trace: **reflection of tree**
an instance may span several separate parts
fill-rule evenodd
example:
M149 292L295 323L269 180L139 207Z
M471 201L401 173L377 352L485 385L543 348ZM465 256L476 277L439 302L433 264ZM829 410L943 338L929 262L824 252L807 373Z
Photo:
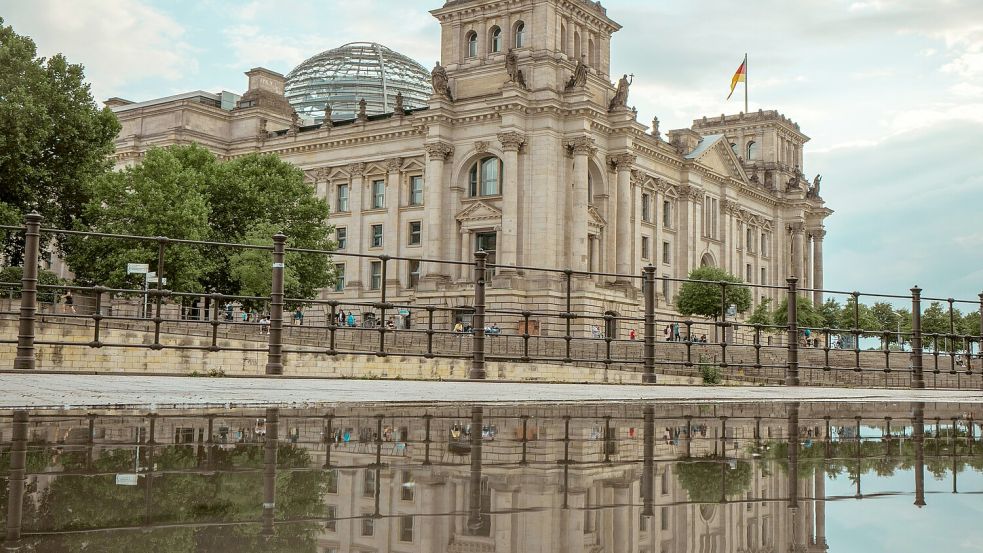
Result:
M725 497L733 497L744 493L750 489L752 476L751 466L748 462L712 456L699 461L689 462L680 462L676 467L679 483L687 491L690 501L702 503L716 503L721 501L721 491Z
M38 472L49 466L84 474L56 476L41 496L38 515L25 517L25 531L94 529L116 527L138 527L132 530L69 534L43 539L44 551L133 551L156 552L227 551L234 548L239 553L275 551L304 553L316 551L317 523L289 522L277 525L274 536L261 536L259 522L262 511L262 473L257 470L263 466L263 449L242 444L230 449L213 448L210 454L212 472L189 474L167 472L185 469L204 468L206 447L178 445L140 448L140 466L152 464L156 473L141 473L139 486L116 486L114 473L133 471L134 450L124 449L104 451L88 465L86 451L74 451L58 454L48 448L44 461L35 463ZM291 471L283 469L306 469L310 463L308 452L292 444L278 444L276 520L287 521L319 516L322 496L327 482L325 472L304 470ZM139 526L169 524L233 523L226 526L168 528L140 531Z

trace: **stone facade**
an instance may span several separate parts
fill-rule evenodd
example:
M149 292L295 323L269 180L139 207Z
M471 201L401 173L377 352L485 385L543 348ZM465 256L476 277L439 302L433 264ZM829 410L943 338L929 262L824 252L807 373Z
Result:
M514 1L454 0L430 13L441 23L441 69L435 68L436 92L427 109L304 127L272 97L283 91L283 77L261 68L250 71L249 89L235 108L223 109L219 96L201 92L135 104L114 103L123 127L117 141L117 164L134 164L149 147L198 142L225 159L252 152L273 152L304 170L318 194L329 200L332 222L344 235L344 253L401 257L388 263L385 284L378 263L370 258L336 256L335 261L344 264L344 290L325 290L324 298L373 301L384 284L390 301L457 307L472 304L472 275L469 266L414 262L414 258L471 261L477 248L489 250L495 267L488 301L491 308L563 311L563 274L534 271L524 267L639 276L646 265L655 265L658 277L683 278L702 263L722 267L751 283L782 286L791 274L805 287L822 287L824 219L830 214L819 193L819 178L810 183L800 171L806 134L777 110L700 119L690 128L661 133L638 122L628 96L630 80L626 75L613 86L610 73L611 36L621 28L598 3L577 0ZM596 275L573 277L574 308L631 318L640 315L640 279ZM656 293L660 307L671 308L676 284L660 278ZM777 296L781 291L762 289L754 297ZM582 321L573 332L587 333L590 325ZM515 332L513 319L502 326Z

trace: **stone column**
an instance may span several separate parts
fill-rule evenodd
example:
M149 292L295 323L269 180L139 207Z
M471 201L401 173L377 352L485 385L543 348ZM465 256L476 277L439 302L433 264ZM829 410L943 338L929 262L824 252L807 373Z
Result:
M663 204L665 197L662 187L662 182L657 179L655 192L653 196L654 203L652 212L655 228L652 247L652 263L657 269L657 276L662 274L664 270L662 263L662 255L664 236L663 231L665 223L663 219ZM657 302L662 295L662 286L657 284L656 294Z
M798 222L789 224L787 228L791 235L792 240L791 257L791 272L788 276L795 276L801 282L803 279L803 272L804 228L803 223Z
M362 208L362 194L364 186L364 179L365 163L353 163L348 166L348 171L351 177L349 193L349 209L350 213L348 229L348 251L358 253L365 253L369 244L369 240L363 240L364 230L364 223L361 216ZM352 258L346 265L346 288L365 289L361 277L363 266L365 262L363 258Z
M813 261L812 254L813 236L812 231L805 234L805 240L804 263L805 265L802 280L802 287L812 287L812 274L813 268L812 259Z
M402 158L393 158L387 160L385 164L388 172L386 184L385 203L387 210L384 225L384 253L390 256L398 256L403 233L399 221L399 207L401 203L400 193L401 189L400 183ZM404 273L404 263L393 261L388 263L387 272L387 285L399 285L401 277Z
M588 172L589 159L596 150L593 139L585 136L573 139L568 145L573 155L573 189L571 205L570 236L570 268L579 271L587 270L588 252L588 205L589 201Z
M497 263L504 265L518 265L518 241L520 209L518 171L519 167L518 154L525 141L524 136L519 132L499 132L498 137L504 152L504 168L502 196L502 209L501 242L498 246L499 252ZM497 271L502 274L503 269ZM512 271L505 268L504 271Z
M816 290L813 294L813 302L816 306L820 306L824 301L824 296L821 290L824 286L823 269L823 242L826 232L824 229L819 229L813 232L814 243L813 256L813 286Z
M673 260L674 270L674 277L681 278L686 278L691 268L691 253L695 239L691 222L693 218L692 197L698 195L698 190L688 185L679 186L679 195L677 203L677 217L676 248L677 254Z
M826 501L824 464L815 468L814 479L815 517L815 526L816 538L815 543L822 550L826 550L826 528L825 505Z
M620 552L624 551L626 552L631 550L630 543L630 537L632 533L633 524L637 525L637 517L632 506L631 489L627 483L618 482L614 484L614 505L617 505L613 510L613 544L612 551Z
M615 165L617 173L617 197L616 228L616 272L623 275L629 275L631 268L631 170L636 158L635 154L623 153L612 156L610 161Z
M445 204L444 191L445 187L444 178L444 166L446 161L453 156L454 149L450 144L443 142L431 142L424 145L428 158L425 186L425 200L427 219L423 239L425 258L437 259L441 257L440 245L449 233L442 228L442 222L444 218ZM422 270L424 279L430 280L447 278L450 274L450 267L433 263L424 263Z

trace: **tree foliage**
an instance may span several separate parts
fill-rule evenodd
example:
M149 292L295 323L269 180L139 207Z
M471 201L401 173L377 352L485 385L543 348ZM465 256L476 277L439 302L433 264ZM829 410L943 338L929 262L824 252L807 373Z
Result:
M772 302L771 298L764 298L755 308L748 320L748 324L757 325L772 325L773 321L771 313L771 306Z
M680 485L687 491L690 501L701 503L717 503L726 498L732 498L743 494L751 488L752 473L751 466L747 461L739 460L733 463L733 469L726 458L709 457L704 460L689 462L682 462L677 465L676 469Z
M251 154L222 164L203 147L192 145L149 150L142 163L121 172L104 175L96 181L93 198L86 206L80 228L92 231L228 243L243 243L271 247L273 234L283 231L291 248L329 250L334 246L329 238L328 209L325 200L317 198L312 187L304 181L302 171L272 155ZM168 288L186 291L218 291L226 294L268 296L271 288L270 250L248 250L217 246L166 245L163 276L169 279ZM156 242L123 241L100 238L73 238L66 247L69 263L81 281L121 286L126 282L126 263L147 263L156 268L159 248ZM334 281L333 267L327 255L290 253L286 256L285 289L286 297L307 299Z
M800 329L808 328L813 329L822 328L824 321L822 314L816 310L811 300L805 297L799 296L796 302L796 314L797 323ZM775 311L772 315L773 324L777 326L788 326L788 298L783 298L776 307Z
M38 57L34 40L18 34L0 18L0 107L0 207L0 225L19 222L21 214L33 209L39 211L48 225L70 229L89 197L89 181L109 169L109 155L120 126L114 114L107 108L99 109L94 102L80 64L70 64L61 53L48 59Z
M687 276L690 280L682 284L676 297L675 302L678 312L684 315L697 315L710 318L720 318L723 314L723 285L718 283L726 283L726 305L735 305L738 312L743 313L751 307L751 293L749 288L743 285L743 281L738 277L720 268L707 266L695 269Z

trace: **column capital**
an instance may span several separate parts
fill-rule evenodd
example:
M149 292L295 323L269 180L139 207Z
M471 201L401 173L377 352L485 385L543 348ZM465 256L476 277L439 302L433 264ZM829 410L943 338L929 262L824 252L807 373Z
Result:
M804 223L800 222L794 222L788 224L786 228L791 234L796 235L800 235L804 233L805 229Z
M574 154L593 156L597 150L594 139L587 136L574 137L565 145L571 153Z
M628 153L620 153L618 154L613 154L608 156L608 163L614 166L617 171L627 171L631 170L637 158L634 154Z
M508 151L519 151L525 143L525 135L521 133L513 131L507 131L505 132L498 133L497 137L502 146L503 150Z
M814 240L821 241L825 238L826 234L826 230L822 228L810 230L810 233Z
M366 164L361 162L356 162L348 165L348 171L353 178L362 177L365 171Z
M385 160L385 167L389 173L396 173L400 172L403 162L403 158L399 157L396 157Z
M449 157L453 156L454 148L451 144L439 141L424 144L424 148L430 161L446 161Z

